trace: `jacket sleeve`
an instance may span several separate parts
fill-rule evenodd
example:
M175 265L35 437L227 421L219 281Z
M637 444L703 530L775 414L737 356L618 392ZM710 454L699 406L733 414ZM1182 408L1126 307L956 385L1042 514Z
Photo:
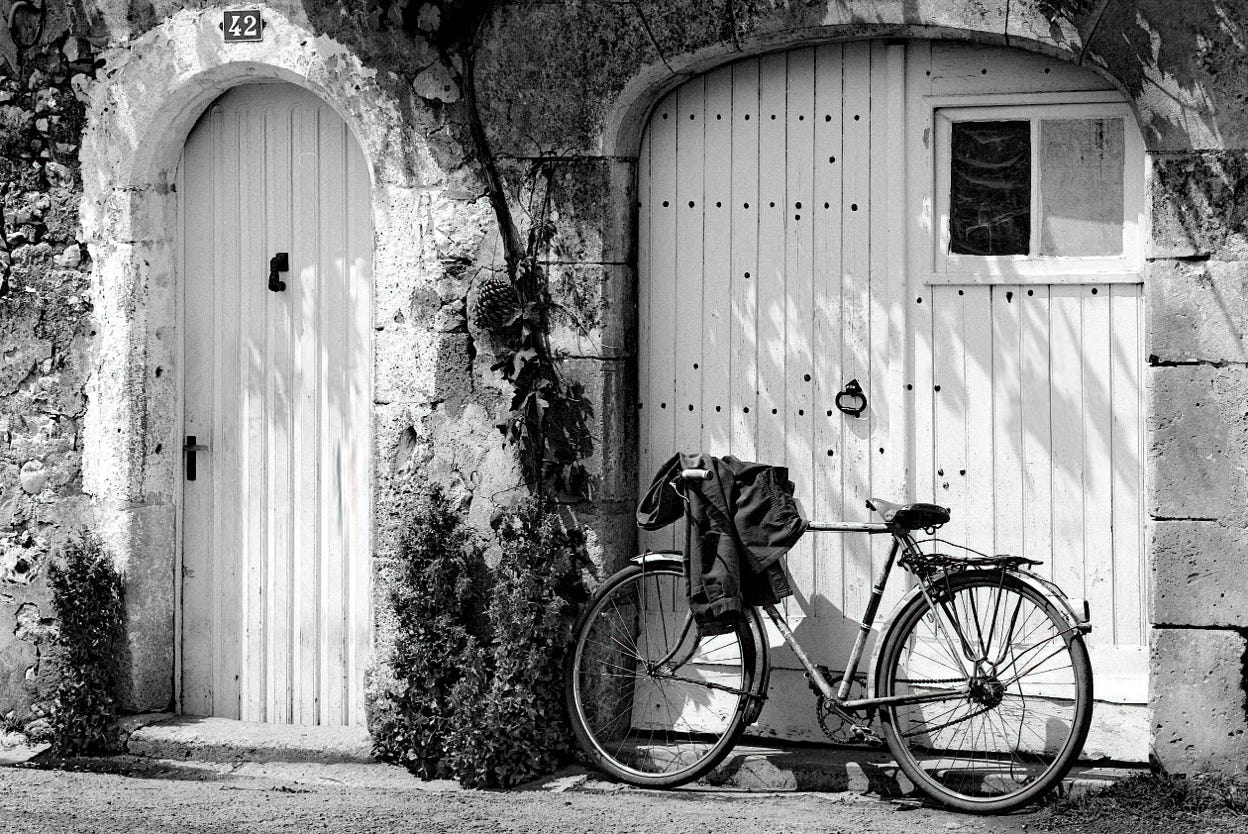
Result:
M675 454L664 463L656 474L636 510L636 522L638 527L645 530L657 530L673 523L683 517L685 505L670 483L680 465L680 454Z

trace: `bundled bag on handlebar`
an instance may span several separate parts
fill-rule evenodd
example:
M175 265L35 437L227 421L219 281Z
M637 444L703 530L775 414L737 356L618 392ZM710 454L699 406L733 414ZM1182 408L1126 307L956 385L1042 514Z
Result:
M686 516L686 538L683 556L691 611L703 634L723 633L730 630L745 608L775 602L792 593L780 559L804 533L807 525L800 512L785 468L743 461L729 455L719 459L708 455L684 453L672 456L659 470L637 509L637 523L642 529L657 530ZM713 473L710 481L685 483L682 497L671 484L683 469L705 469Z

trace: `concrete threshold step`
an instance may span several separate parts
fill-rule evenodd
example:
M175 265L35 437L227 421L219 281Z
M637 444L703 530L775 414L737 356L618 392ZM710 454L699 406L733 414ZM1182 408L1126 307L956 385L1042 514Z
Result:
M372 741L365 727L307 726L246 722L223 718L175 716L133 728L126 743L127 753L158 759L215 762L249 762L253 763L294 762L329 764L355 764L372 763Z
M701 786L761 792L785 792L794 791L867 793L888 797L904 796L913 792L913 785L885 750L827 746L789 746L755 742L739 745L718 768L698 782ZM1055 794L1062 796L1078 796L1109 785L1132 774L1147 772L1144 767L1082 763L1075 766Z

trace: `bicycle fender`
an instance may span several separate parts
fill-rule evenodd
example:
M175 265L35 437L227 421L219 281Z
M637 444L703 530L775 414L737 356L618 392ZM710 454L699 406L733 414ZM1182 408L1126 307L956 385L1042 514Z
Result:
M1091 632L1089 604L1086 600L1070 600L1055 583L1030 571L1015 570L1010 573L1042 595L1066 620L1069 627L1085 634ZM869 676L868 697L877 697L876 686L878 665L886 634L903 609L917 596L921 594L921 586L915 585L891 609L885 621L871 656L869 668L872 672ZM932 581L938 581L945 575L936 575ZM974 571L958 571L957 574L966 574Z
M758 653L755 659L755 692L758 693L747 717L747 726L755 722L768 696L771 669L770 658L770 648L766 630L757 608L751 606L746 613L752 632L756 638L754 642ZM683 568L683 552L674 550L663 550L659 551L647 551L630 558L630 562L643 566L669 563L678 568Z

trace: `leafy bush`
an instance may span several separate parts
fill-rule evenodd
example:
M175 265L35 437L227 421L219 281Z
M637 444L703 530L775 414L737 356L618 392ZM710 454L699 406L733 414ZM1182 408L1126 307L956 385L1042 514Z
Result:
M412 523L401 541L399 573L389 592L397 629L392 665L398 691L390 692L386 709L373 708L371 726L375 754L381 759L402 764L425 779L449 776L446 745L457 704L453 691L464 675L469 674L484 662L483 645L488 642L488 620L484 611L488 595L488 577L481 545L439 487L433 487L417 504Z
M464 677L455 699L461 706L450 745L452 769L463 785L478 787L508 787L555 770L569 754L571 734L564 705L562 665L575 617L574 601L585 599L580 570L584 551L584 537L579 529L569 529L544 501L532 498L502 520L498 532L503 554L496 570L488 615L494 636L485 674Z
M65 547L59 563L52 562L48 574L54 608L59 626L55 639L59 676L49 722L49 736L53 748L59 755L76 755L101 750L106 746L108 728L116 715L117 654L123 634L124 622L123 582L101 542L92 534L84 532Z
M563 703L561 668L575 616L574 602L586 597L580 570L584 558L583 534L564 525L556 512L539 499L532 499L501 518L497 527L502 559L491 573L485 569L480 545L436 487L423 502L402 547L402 571L391 591L398 631L392 663L395 681L385 709L373 705L371 728L378 757L404 765L423 778L454 777L466 786L507 787L556 769L570 751L570 733Z

